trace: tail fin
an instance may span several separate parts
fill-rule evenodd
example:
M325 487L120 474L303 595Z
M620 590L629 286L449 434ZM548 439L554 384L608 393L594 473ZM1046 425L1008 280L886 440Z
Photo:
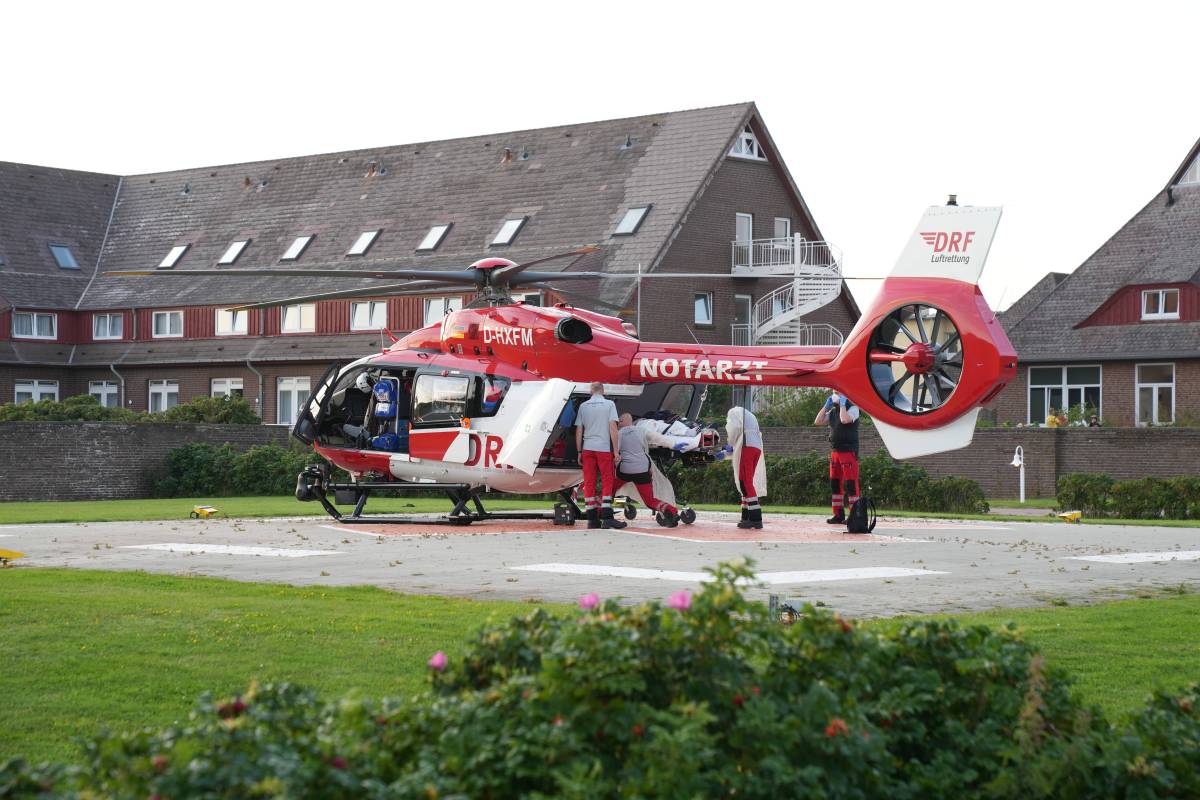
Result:
M976 318L970 326L992 339L997 353L1012 351L1005 335L975 289L985 264L1003 210L999 207L936 206L928 208L909 238L890 276L886 279L871 309L863 317L864 324L873 330L898 302L910 303L927 292L918 302L941 307L958 320L959 331L965 330L972 315ZM969 407L960 407L959 415L932 427L909 407L888 408L903 413L874 415L875 424L890 453L897 458L910 458L965 447L971 442L981 401L976 399ZM987 355L978 349L957 377L963 385L954 387L954 393L962 394L968 389L986 401L992 396L991 386L1004 369L998 365L1005 360L989 356L977 362L977 356ZM921 286L921 278L958 281L958 288L945 284ZM993 367L984 366L989 360L997 362Z

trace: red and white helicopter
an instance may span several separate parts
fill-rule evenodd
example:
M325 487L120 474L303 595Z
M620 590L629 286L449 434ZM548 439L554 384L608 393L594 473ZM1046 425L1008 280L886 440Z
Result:
M640 341L632 325L618 318L565 304L543 307L511 300L510 289L552 289L561 281L615 277L606 273L533 271L529 268L548 259L522 264L490 257L457 271L297 269L190 270L178 273L364 277L408 282L241 306L257 308L355 295L414 294L467 286L479 293L472 305L401 338L381 352L329 369L310 396L292 434L352 477L348 482L333 481L328 464L310 468L298 476L296 498L319 501L340 522L409 522L413 519L362 515L368 496L379 491L444 491L455 504L444 521L461 524L491 518L550 518L548 513L486 511L480 496L491 491L520 495L561 494L572 516L582 516L569 494L581 481L571 426L574 408L587 394L589 381L603 381L608 396L636 417L677 416L686 421L673 429L675 446L664 454L690 462L710 461L719 446L717 431L685 422L698 416L704 385L826 387L845 394L869 414L893 457L908 458L969 445L979 410L1015 376L1016 354L977 286L1001 213L1000 208L933 206L926 211L874 301L841 347L748 347ZM330 500L355 504L346 516ZM690 277L651 273L639 279Z

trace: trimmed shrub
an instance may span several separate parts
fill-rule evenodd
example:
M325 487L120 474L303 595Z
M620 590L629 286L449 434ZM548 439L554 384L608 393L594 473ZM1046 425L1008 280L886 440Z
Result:
M98 399L90 395L74 395L61 401L43 400L35 402L11 403L0 404L0 422L13 421L101 421L135 423L162 422L167 423L256 424L261 424L261 420L255 413L252 405L242 397L200 397L158 413L141 413L122 408L113 408L100 405Z
M745 564L720 566L700 594L674 593L667 608L654 601L636 606L582 598L585 610L564 619L541 610L481 632L460 658L430 658L431 690L411 698L326 702L308 690L289 685L253 686L239 697L202 698L190 720L156 731L96 737L87 744L78 767L30 766L16 760L0 766L0 796L416 798L691 798L702 797L923 798L1195 798L1200 790L1200 697L1194 687L1177 698L1158 694L1141 714L1118 726L1079 702L1062 670L1048 664L1013 631L934 620L866 630L826 610L807 605L795 625L783 626L739 589L753 575Z
M218 446L206 443L190 443L169 452L166 473L153 484L155 495L162 497L209 497L255 495L286 495L293 491L297 475L305 466L322 460L314 453L294 442L284 446L276 444L253 446L240 452L228 444Z
M879 506L899 510L957 513L987 513L988 506L982 489L976 481L954 477L931 479L923 468L892 460L886 452L880 451L860 461L862 493L873 498ZM764 505L824 505L830 501L829 464L827 454L810 451L798 457L766 456L769 494L764 500ZM726 460L706 466L690 468L674 465L668 474L674 484L677 497L687 502L734 504L740 500L734 485L732 463Z
M1089 516L1100 516L1107 512L1111 492L1115 481L1107 475L1082 473L1064 476L1059 479L1056 486L1057 491L1056 498L1060 510L1078 510Z
M1150 477L1119 482L1106 475L1090 474L1074 474L1060 478L1057 485L1057 503L1060 510L1078 509L1091 516L1108 516L1127 519L1200 519L1200 477L1186 476L1165 479Z
M178 405L158 414L147 415L149 421L172 423L246 424L261 424L261 420L248 400L242 397L228 396L219 397L200 397Z

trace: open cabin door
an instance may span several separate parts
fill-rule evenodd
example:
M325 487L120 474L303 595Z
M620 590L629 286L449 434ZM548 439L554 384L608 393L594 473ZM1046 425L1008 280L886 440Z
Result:
M547 381L536 392L519 403L513 402L519 394L511 390L497 417L510 413L514 415L513 422L498 457L498 463L531 475L535 472L542 453L573 390L575 384L566 380L555 378ZM522 385L517 383L514 390Z
M292 430L293 437L310 446L316 441L318 434L318 425L322 412L328 401L330 389L343 371L343 366L336 364L327 369L302 406Z

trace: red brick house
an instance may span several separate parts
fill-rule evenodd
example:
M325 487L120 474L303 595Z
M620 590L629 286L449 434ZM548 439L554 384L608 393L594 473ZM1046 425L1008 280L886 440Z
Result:
M122 278L103 274L115 270L245 268L461 267L489 254L524 261L594 243L601 251L561 263L561 268L623 273L706 273L710 278L647 279L639 295L635 281L609 279L563 299L602 310L621 309L648 340L799 343L848 333L859 313L840 278L840 255L823 237L754 105L745 104L375 149L141 175L114 176L0 162L0 402L91 393L108 405L155 411L200 395L245 394L269 423L288 424L312 383L332 361L359 357L382 347L385 329L398 335L438 319L471 299L471 295L397 296L383 289L349 298L232 314L230 305L369 286L356 279L267 277ZM806 294L789 276L812 272L832 277L833 292Z
M1198 140L1164 188L1073 273L1050 273L1000 316L1022 364L1018 379L998 399L994 407L998 422L1043 423L1050 409L1078 408L1095 409L1107 426L1160 425L1200 422L1200 144Z

